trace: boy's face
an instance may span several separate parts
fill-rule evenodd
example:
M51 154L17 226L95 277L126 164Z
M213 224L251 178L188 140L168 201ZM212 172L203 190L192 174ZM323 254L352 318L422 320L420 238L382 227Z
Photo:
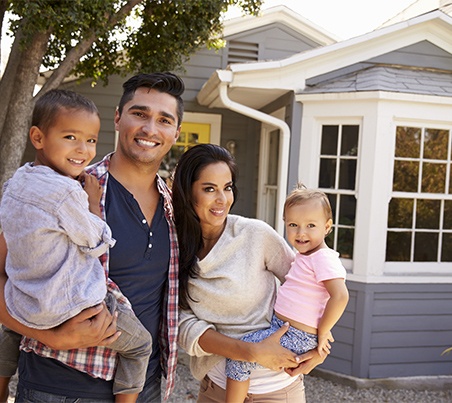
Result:
M37 151L36 156L35 164L44 165L48 166L60 174L74 178L76 178L91 161L96 154L96 145L100 128L100 121L97 114L82 110L68 110L63 108L59 112L54 122L50 124L48 130L44 133L34 125L30 130L30 137L33 144Z
M296 248L299 253L308 255L326 246L324 239L329 232L332 225L332 220L326 218L323 207L319 200L308 200L303 203L286 208L285 215L285 222L288 241Z

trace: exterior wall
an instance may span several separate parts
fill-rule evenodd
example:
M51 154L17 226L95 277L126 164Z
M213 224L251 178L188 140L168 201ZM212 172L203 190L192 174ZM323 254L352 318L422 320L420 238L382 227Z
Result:
M239 33L226 38L228 42L233 41L240 41L259 44L259 60L279 60L301 52L315 48L319 46L318 44L306 37L286 27L280 23L275 23L270 26L266 26L253 30ZM228 62L225 62L221 68L226 68Z
M333 330L335 339L330 356L319 368L325 369L360 378L375 378L449 375L452 362L452 355L440 355L444 350L452 345L452 323L450 315L452 311L452 284L436 284L432 283L414 284L370 284L348 281L347 285L350 292L350 300L345 313Z
M420 262L385 262L388 204L393 194L392 189L395 140L395 130L398 125L425 126L452 130L452 121L450 113L452 98L407 94L375 92L298 95L296 99L303 104L299 175L309 186L318 187L321 124L359 124L360 130L357 182L357 200L353 260L347 259L342 260L348 269L347 282L351 297L346 312L333 331L336 340L332 353L321 368L361 378L450 375L452 355L441 356L441 352L452 345L452 263Z
M307 79L305 84L312 85L327 80L331 80L376 64L389 64L425 68L432 68L450 71L452 64L452 55L427 41L422 41L413 45L402 48L356 64L350 65L344 68L332 71L328 73ZM397 82L393 84L397 87Z

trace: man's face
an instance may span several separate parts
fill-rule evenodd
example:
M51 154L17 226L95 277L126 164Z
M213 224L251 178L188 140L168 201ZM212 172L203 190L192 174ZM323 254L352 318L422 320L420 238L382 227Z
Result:
M132 99L124 105L121 116L117 110L115 117L115 128L119 133L119 139L117 152L137 163L153 164L158 168L164 157L175 143L179 136L180 128L177 121L177 100L171 95L152 89L142 87L137 89Z

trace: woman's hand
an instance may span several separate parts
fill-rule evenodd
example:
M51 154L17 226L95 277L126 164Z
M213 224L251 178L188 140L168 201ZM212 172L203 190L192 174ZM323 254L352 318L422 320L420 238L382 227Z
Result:
M292 376L297 376L301 374L305 375L310 373L316 366L324 362L326 357L327 356L323 357L319 354L317 349L313 349L299 356L298 355L299 361L299 366L292 368L285 368L285 372Z
M280 338L286 333L290 326L286 323L272 335L260 342L255 344L251 343L250 346L252 350L253 361L258 363L263 366L275 371L279 371L284 368L297 368L300 362L299 357L294 353L280 345Z

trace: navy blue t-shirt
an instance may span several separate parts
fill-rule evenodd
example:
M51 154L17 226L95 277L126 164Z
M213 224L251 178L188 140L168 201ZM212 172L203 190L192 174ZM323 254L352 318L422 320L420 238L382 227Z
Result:
M122 292L131 302L136 315L153 337L153 351L149 363L146 383L151 382L161 374L159 342L159 330L164 292L168 275L170 252L169 232L168 225L164 216L163 199L161 198L150 227L135 198L110 174L106 197L106 210L107 222L112 230L113 237L117 242L110 252L109 276L120 288ZM71 368L55 360L41 357L33 353L21 352L19 368L19 383L27 388L73 397L100 399L112 399L112 383L88 375Z

